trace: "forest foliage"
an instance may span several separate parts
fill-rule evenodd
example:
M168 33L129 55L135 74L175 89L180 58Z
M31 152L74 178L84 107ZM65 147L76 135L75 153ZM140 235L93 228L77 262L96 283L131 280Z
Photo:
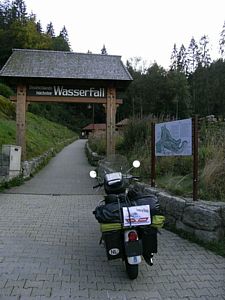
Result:
M137 118L141 119L145 116L152 114L157 117L171 119L180 119L197 114L200 116L214 115L223 119L225 116L225 22L221 26L221 32L218 32L218 45L213 45L218 47L218 59L213 60L210 53L211 49L210 40L207 35L203 35L199 41L192 37L188 46L183 45L179 48L175 43L171 54L171 62L170 66L167 70L155 62L147 67L142 59L137 57L129 59L126 63L126 66L133 77L133 81L123 95L123 104L117 109L117 121L127 118ZM27 13L26 5L23 0L5 0L0 2L0 68L2 67L11 54L13 48L24 48L71 51L67 29L63 25L59 35L55 33L54 26L50 20L45 29L42 28L41 20L37 20L35 13ZM93 121L92 114L92 109L87 110L87 106L79 104L57 104L53 105L47 104L33 104L29 106L29 111L39 114L53 121L59 122L74 130L79 130L91 122L100 123L105 123L105 113L104 108L100 105L95 104L95 115ZM107 55L108 53L104 44L100 53Z
M127 67L134 79L127 91L124 98L125 105L121 106L119 111L121 119L125 117L139 117L141 120L145 115L153 114L158 117L163 116L172 119L180 119L191 116L196 114L200 116L214 115L223 118L225 117L225 21L219 35L218 44L218 59L212 60L210 49L210 42L208 37L204 35L198 43L193 37L188 47L181 45L179 50L175 43L172 50L170 67L167 71L156 62L147 68L142 58L134 58L127 62Z
M2 67L12 53L12 49L15 48L40 49L45 50L70 51L70 47L68 34L65 26L62 26L62 29L58 35L55 34L54 27L51 20L45 29L42 28L41 22L36 19L36 15L32 13L28 14L24 0L16 0L12 1L6 0L0 2L0 68Z

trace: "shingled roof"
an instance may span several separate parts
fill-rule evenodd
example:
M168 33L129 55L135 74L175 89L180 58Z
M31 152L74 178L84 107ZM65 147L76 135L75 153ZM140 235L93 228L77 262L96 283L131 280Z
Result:
M60 51L39 50L23 49L14 49L12 54L0 72L0 76L7 78L27 78L72 79L108 80L123 81L131 81L132 77L131 76L121 61L121 56L77 53Z

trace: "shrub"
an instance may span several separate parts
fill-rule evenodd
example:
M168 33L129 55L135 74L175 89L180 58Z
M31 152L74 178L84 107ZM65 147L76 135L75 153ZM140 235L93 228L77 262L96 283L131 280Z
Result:
M5 115L3 116L7 118L8 119L14 119L14 121L16 117L16 113L15 106L11 101L7 99L2 96L0 96L0 114Z
M0 83L0 95L4 96L5 98L9 98L11 96L15 94L12 89L8 86L2 83Z
M136 144L140 146L147 143L150 143L151 129L151 119L147 118L143 119L132 119L128 124L124 132L124 136L123 145L120 145L122 149L127 152L127 149L131 150L135 148Z
M100 155L105 155L106 153L106 136L104 132L97 132L93 135L94 134L90 134L88 139L90 148L93 150L91 151L98 153Z

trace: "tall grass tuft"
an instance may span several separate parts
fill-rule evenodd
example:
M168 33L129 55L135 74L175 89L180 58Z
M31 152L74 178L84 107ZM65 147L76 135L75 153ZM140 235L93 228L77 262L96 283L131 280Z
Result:
M106 136L105 132L96 131L94 134L90 134L88 138L89 145L93 152L95 152L99 154L100 155L105 155L106 153Z
M201 185L204 191L203 195L208 198L209 197L215 200L221 200L225 201L225 141L225 137L224 133L225 127L225 123L220 126L216 125L210 125L206 133L205 142L203 146L206 152L205 159L205 163L201 175Z

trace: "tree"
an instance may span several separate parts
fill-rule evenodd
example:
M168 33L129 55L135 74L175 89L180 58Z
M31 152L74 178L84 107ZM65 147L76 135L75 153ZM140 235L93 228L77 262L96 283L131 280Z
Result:
M188 67L187 56L187 52L185 46L182 44L180 49L178 53L178 57L177 62L178 66L178 70L185 73L186 75L188 72Z
M56 36L58 37L53 37L52 40L52 49L56 51L70 51L70 47L66 40L61 36Z
M11 7L12 15L12 19L16 19L22 21L20 22L25 22L26 20L27 14L26 9L26 5L24 1L22 0L16 0L12 2L12 9Z
M143 74L144 78L144 82L143 84L145 92L144 91L143 103L144 111L145 111L149 114L151 113L157 116L162 115L164 115L168 113L168 106L169 106L167 94L167 73L164 68L163 68L156 63L155 63L150 67L148 68L146 74Z
M37 32L41 34L42 32L42 28L40 20L36 23L36 26Z
M2 3L0 3L0 28L4 29L8 29L13 22L18 20L22 23L24 23L25 22L27 17L26 6L23 0L16 0L11 3L9 0L6 0Z
M52 22L51 22L47 25L46 30L46 34L52 38L55 37L54 27L53 26Z
M220 47L219 49L222 59L225 55L225 20L224 23L223 28L220 34L219 47Z
M1 30L5 29L7 24L6 17L7 6L9 6L9 3L6 3L6 0L4 3L0 3L0 28Z
M66 27L65 26L65 24L60 32L59 36L63 38L66 42L69 42L68 33Z
M201 65L199 65L195 71L189 78L189 82L191 87L192 95L192 106L194 114L197 114L201 116L205 116L209 114L210 114L209 92L209 90L208 76L209 76L208 68L206 68Z
M193 36L192 38L189 45L187 52L188 71L189 74L194 72L198 65L199 61L198 45L197 45L195 40Z
M172 52L170 59L171 63L170 68L170 70L174 71L177 70L178 66L178 52L176 44L174 44Z
M221 59L218 60L214 62L213 62L209 68L209 83L208 94L210 106L210 114L214 114L218 116L219 115L225 117L225 100L224 102L225 96L225 87L224 89L225 83L225 61Z
M68 35L65 25L61 31L59 36L55 37L54 29L52 23L50 22L47 27L47 33L43 33L40 21L36 22L36 15L32 13L29 16L26 11L26 6L23 0L17 0L13 1L6 0L0 2L0 69L7 60L11 54L13 48L25 48L53 50L59 50L70 51Z
M169 71L167 75L167 101L169 105L167 109L167 113L171 115L176 117L176 119L183 118L189 116L190 112L190 94L188 82L187 78L184 73L178 70L173 72Z
M198 53L199 57L199 64L203 67L208 67L210 65L211 61L211 59L209 51L209 46L208 48L209 41L207 36L205 35L201 37L199 44L199 46L200 44Z

